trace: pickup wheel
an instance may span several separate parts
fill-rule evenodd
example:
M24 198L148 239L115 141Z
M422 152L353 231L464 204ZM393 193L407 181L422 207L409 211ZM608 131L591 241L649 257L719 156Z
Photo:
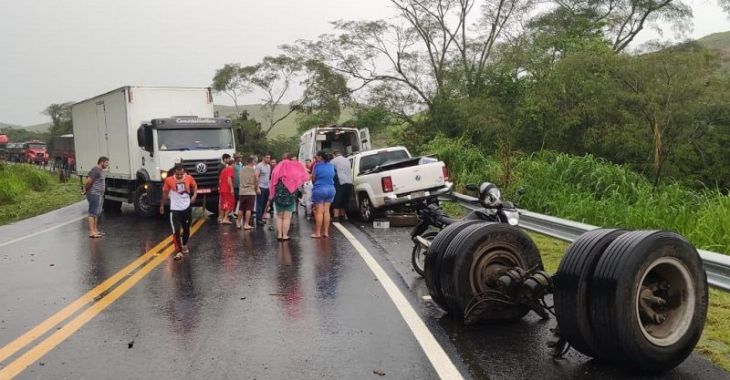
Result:
M157 215L160 210L154 206L151 198L144 186L145 185L141 185L135 190L134 197L134 207L135 211L139 216L146 217L151 217Z
M364 222L371 222L375 218L381 215L373 208L372 203L369 197L366 193L361 193L358 197L358 215L360 219Z

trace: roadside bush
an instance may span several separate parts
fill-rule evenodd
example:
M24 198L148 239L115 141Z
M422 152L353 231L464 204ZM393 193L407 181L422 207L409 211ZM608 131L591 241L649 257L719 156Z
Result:
M25 189L22 183L21 183L15 178L9 176L5 176L3 172L3 177L0 177L0 204L11 203L15 202Z

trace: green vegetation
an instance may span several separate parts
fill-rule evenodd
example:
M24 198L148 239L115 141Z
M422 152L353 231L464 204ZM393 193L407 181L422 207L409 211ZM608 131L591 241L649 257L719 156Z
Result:
M47 212L73 203L82 199L79 190L78 184L70 183L61 183L48 172L29 165L8 165L0 162L0 225L42 214Z
M515 199L516 190L522 188L526 190L526 194L517 200L520 206L529 210L600 226L614 226L633 229L662 229L675 231L686 237L698 247L709 250L730 253L730 198L719 191L710 189L691 190L677 183L670 183L656 187L645 177L634 172L626 166L616 165L590 155L579 157L547 151L530 155L514 156L508 159L486 156L477 148L462 140L436 138L424 150L436 154L446 162L452 177L457 180L457 189L463 189L463 184L490 181L502 187L507 199Z

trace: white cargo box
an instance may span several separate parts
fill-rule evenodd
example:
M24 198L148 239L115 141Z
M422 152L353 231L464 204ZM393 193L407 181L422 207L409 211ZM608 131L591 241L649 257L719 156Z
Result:
M214 117L214 106L210 88L152 87L140 87L126 86L72 105L73 127L77 166L77 170L80 175L86 175L95 164L100 156L107 156L110 160L108 178L133 179L137 168L141 167L142 149L138 146L136 132L142 122L157 118L168 118L174 116Z

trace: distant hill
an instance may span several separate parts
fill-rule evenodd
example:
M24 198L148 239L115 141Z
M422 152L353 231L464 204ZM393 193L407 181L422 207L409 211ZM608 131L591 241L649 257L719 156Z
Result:
M285 119L278 123L271 132L270 137L290 137L298 135L297 128L298 130L297 117L301 114L295 111ZM265 121L264 112L261 105L253 104L239 105L239 109L248 111L249 117L255 119L265 125ZM219 117L236 117L236 110L234 106L220 105L215 104L215 110L219 112ZM280 105L276 110L275 115L276 119L284 115L288 110L288 105ZM353 113L351 109L347 108L341 114L340 121L344 121L350 119Z
M696 41L697 43L706 48L717 52L719 55L723 65L726 68L730 67L730 31L726 32L714 33L701 38Z
M47 123L43 123L29 126L25 126L24 128L29 131L42 133L47 132L49 131L52 123L50 122L45 122Z

